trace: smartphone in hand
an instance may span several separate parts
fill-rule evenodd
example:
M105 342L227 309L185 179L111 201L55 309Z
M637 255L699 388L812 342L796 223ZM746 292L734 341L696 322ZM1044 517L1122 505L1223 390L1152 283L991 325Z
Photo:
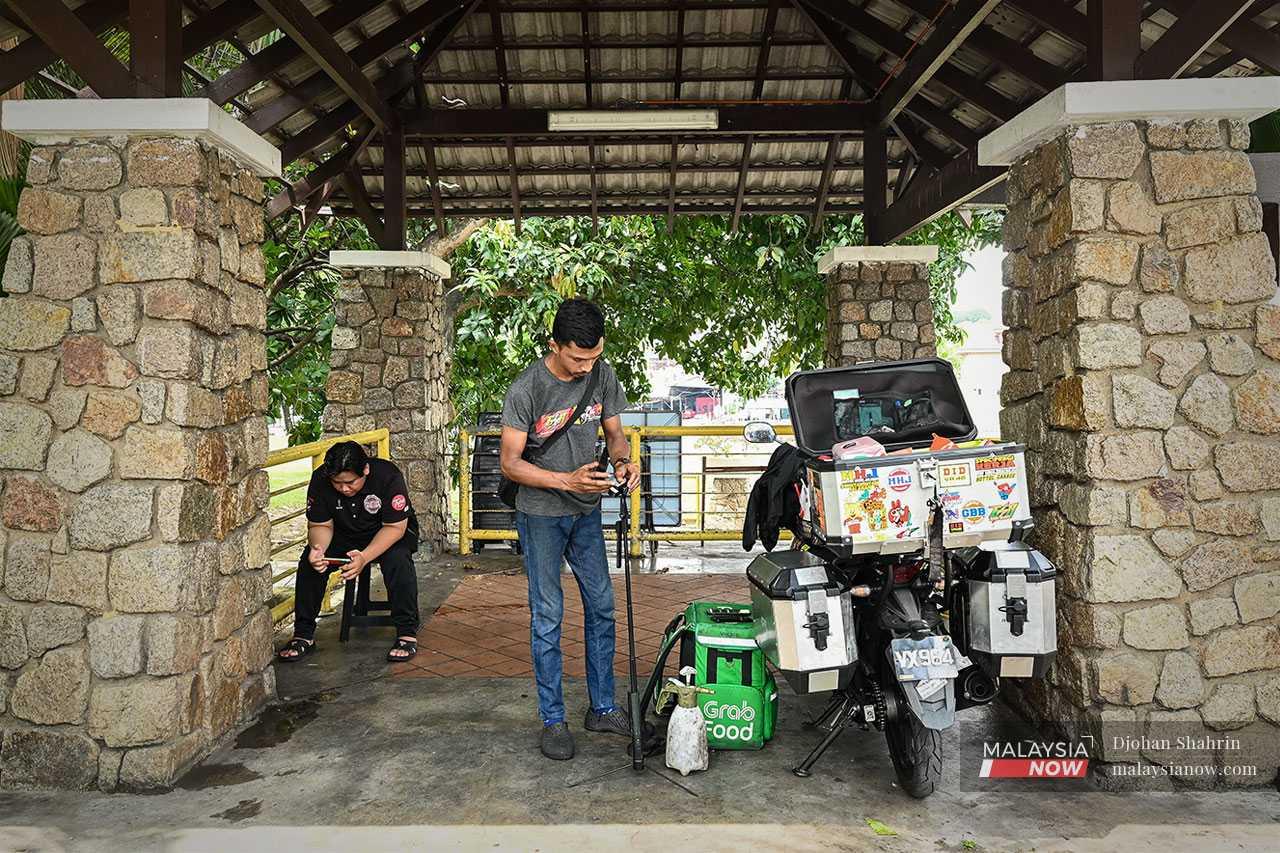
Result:
M327 557L323 558L323 562L330 565L343 565L351 563L351 558L343 556L344 557Z

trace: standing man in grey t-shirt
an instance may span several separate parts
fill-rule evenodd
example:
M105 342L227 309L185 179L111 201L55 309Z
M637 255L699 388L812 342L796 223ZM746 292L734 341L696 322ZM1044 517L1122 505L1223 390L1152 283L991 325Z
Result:
M523 458L526 448L535 451L574 413L590 382L590 375L604 348L604 318L598 307L585 299L568 299L561 304L554 319L549 353L526 368L508 389L502 412L501 465L504 475L520 485L516 501L516 521L526 569L531 617L531 647L542 722L541 751L549 758L565 760L574 756L574 741L566 723L562 686L561 630L563 614L562 565L567 560L580 589L583 603L588 690L591 706L585 717L585 729L631 736L628 713L615 704L613 662L615 647L614 601L603 534L600 499L610 486L609 476L598 471L596 455L597 430L602 427L614 473L630 490L640 483L640 467L630 462L630 449L618 416L628 403L613 370L601 360L596 387L574 424L531 463Z

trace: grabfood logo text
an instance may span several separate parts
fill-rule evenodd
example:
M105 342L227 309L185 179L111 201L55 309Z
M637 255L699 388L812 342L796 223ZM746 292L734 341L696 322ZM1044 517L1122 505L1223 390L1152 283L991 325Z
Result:
M741 704L728 704L712 699L703 703L701 708L708 727L708 732L715 738L722 740L752 741L754 737L754 722L757 710L744 700Z

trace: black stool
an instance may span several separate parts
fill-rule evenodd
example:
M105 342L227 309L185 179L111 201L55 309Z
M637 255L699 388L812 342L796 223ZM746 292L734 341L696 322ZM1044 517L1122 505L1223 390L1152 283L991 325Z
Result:
M344 643L348 641L351 626L393 626L394 622L389 614L391 608L388 601L371 601L370 596L371 565L366 565L357 579L347 580L345 584L339 640ZM387 611L378 615L370 615L370 611Z

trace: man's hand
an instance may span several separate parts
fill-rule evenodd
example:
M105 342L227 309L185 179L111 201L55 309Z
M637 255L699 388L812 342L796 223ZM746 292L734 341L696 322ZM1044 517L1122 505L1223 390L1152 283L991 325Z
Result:
M600 471L596 462L592 461L573 471L562 475L564 480L564 489L572 492L588 494L602 494L608 491L611 486L608 475Z
M641 470L639 465L633 462L628 461L623 463L614 465L614 473L616 478L621 482L625 484L626 491L629 493L639 486L641 478Z
M339 572L344 580L349 581L358 577L368 562L362 552L358 550L352 550L346 553L351 562L339 566Z
M313 546L309 548L308 557L308 561L314 570L322 573L328 571L329 565L324 561L325 555L325 551Z

